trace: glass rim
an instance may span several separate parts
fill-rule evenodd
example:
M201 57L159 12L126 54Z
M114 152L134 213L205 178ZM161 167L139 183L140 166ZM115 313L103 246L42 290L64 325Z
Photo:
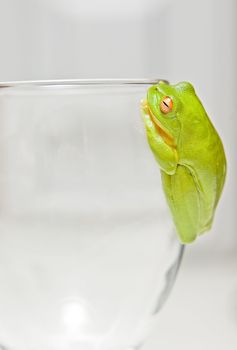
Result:
M25 80L0 82L0 88L21 87L29 87L33 86L37 87L60 86L64 87L89 86L112 86L135 85L152 85L157 84L161 81L167 83L169 82L165 79L160 79L158 78L154 79L150 79L142 78L140 79L66 79L44 80Z

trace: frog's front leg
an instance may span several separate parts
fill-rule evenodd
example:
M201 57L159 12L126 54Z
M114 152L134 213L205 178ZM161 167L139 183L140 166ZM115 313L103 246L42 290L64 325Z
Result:
M164 171L167 174L172 176L175 172L177 167L178 159L177 153L176 149L170 146L166 143L158 132L155 125L151 119L150 115L143 109L142 112L142 116L145 124L148 142L156 160L158 162L160 169Z

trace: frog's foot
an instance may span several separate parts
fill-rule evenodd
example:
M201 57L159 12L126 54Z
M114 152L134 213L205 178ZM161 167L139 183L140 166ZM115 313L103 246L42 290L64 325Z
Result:
M210 231L210 230L212 226L213 219L214 218L210 219L210 221L204 226L200 229L199 235L201 235L205 233L206 231Z
M146 128L147 134L153 137L160 137L157 129L156 126L153 121L150 115L148 107L145 101L143 99L141 102L141 112L142 118Z
M148 128L148 129L153 128L155 128L158 134L163 138L166 143L172 147L175 147L175 143L173 137L169 134L167 130L163 129L165 128L161 126L159 122L153 114L148 104L148 103L147 99L142 99L141 102L140 109L141 107L142 116L145 123Z
M150 117L148 103L147 99L142 99L140 103L140 107L142 114L143 119L145 119L145 115L146 116Z

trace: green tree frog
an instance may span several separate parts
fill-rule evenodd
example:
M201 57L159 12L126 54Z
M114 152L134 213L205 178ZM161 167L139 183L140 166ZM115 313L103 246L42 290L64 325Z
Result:
M200 235L211 228L215 211L224 185L226 173L226 159L222 141L210 120L192 85L187 82L182 82L175 85L170 85L164 82L160 83L149 88L146 99L141 101L141 110L146 129L147 139L156 161L160 167L163 187L166 197L180 241L185 244L192 242Z

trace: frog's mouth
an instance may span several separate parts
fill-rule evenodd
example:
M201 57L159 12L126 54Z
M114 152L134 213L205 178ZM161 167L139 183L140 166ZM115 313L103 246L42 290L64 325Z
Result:
M154 115L149 106L147 99L145 99L141 101L141 107L144 112L145 113L149 115L155 126L159 134L168 145L172 147L175 147L175 144L173 136L166 130L159 121Z

